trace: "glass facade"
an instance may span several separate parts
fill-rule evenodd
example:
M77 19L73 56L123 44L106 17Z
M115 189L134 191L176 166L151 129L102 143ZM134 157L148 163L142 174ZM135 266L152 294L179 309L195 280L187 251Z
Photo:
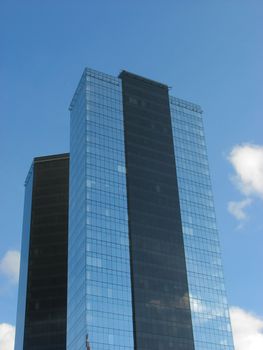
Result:
M118 78L89 69L85 69L71 104L70 149L70 175L68 154L35 158L26 180L18 305L15 350L47 349L88 350L234 350L223 272L204 133L201 107L168 95L168 86L123 71Z
M68 221L68 188L69 158L68 154L50 156L35 158L26 182L25 203L23 232L21 256L21 268L17 316L17 326L16 349L31 350L64 350L66 345L66 314L67 292L67 243Z
M70 151L69 206L69 220L68 243L68 291L67 314L67 349L85 349L86 323L86 310L85 305L86 301L85 297L86 281L85 274L86 268L85 264L86 258L86 249L85 245L86 239L86 148L86 120L87 106L86 108L85 74L83 74L73 100L74 106L71 111L70 128Z
M117 78L89 69L85 69L71 104L70 169L68 284L67 350L140 350L144 349L217 350L234 350L223 276L220 251L202 121L202 112L200 106L169 96L167 86L124 72ZM127 81L127 76L135 78L136 82Z
M216 222L205 141L201 108L197 105L170 96L170 105L172 121L175 154L176 160L180 202L188 278L195 345L195 350L234 350L223 275L219 239Z
M69 234L68 332L67 349L118 350L134 350L131 286L127 204L125 158L124 147L123 113L121 89L121 80L86 68L82 77L71 104L71 125L70 148L71 152L70 173Z
M194 350L192 327L182 229L179 202L169 102L168 90L167 86L137 76L127 72L122 72L120 76L122 80L124 113L126 162L127 174L129 227L131 254L133 302L135 332L135 349L140 350L148 350L171 349Z

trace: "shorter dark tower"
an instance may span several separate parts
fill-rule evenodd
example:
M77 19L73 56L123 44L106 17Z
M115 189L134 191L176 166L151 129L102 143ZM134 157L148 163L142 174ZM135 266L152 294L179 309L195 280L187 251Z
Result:
M17 331L15 345L15 350L65 350L66 346L67 286L67 257L68 235L68 199L69 177L69 154L55 155L35 158L26 181L24 216L22 239L21 262L17 318Z

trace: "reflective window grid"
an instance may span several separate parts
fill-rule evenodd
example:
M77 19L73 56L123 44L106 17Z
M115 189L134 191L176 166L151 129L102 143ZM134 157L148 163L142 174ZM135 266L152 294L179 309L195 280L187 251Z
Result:
M68 320L67 349L118 350L134 350L131 292L127 205L125 159L121 83L119 79L86 68L71 104L71 142L69 231L69 271L68 294Z
M195 350L234 350L228 307L225 290L219 240L216 222L215 214L204 133L201 108L197 105L170 96L170 104L174 142L182 222L183 228L185 250L191 308L195 345Z
M71 103L70 173L68 296L68 312L67 349L116 350L134 350L130 270L125 158L121 83L120 79L86 68ZM202 112L199 106L170 96L170 102L180 202L192 317L195 345L195 350L234 350L221 262L220 247L216 223L202 119Z

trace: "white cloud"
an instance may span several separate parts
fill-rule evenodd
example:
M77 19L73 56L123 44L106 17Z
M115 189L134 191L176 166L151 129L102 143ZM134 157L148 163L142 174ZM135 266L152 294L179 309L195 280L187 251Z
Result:
M257 195L263 198L263 146L256 145L252 144L241 144L243 145L238 145L233 148L228 157L228 159L233 166L235 170L235 175L234 179L233 179L238 186L241 191L246 195Z
M11 250L6 252L6 253L0 261L0 273L4 274L5 275L9 278L11 282L17 283L19 278L20 258L20 251Z
M244 310L238 307L230 307L230 314L233 332L235 346L235 350L263 350L263 319Z
M0 325L0 349L3 350L12 350L14 349L15 333L15 327L9 324L3 323L1 324Z
M228 211L238 220L243 220L247 219L247 215L244 210L247 207L252 203L252 200L249 198L247 198L241 201L230 201L228 204Z

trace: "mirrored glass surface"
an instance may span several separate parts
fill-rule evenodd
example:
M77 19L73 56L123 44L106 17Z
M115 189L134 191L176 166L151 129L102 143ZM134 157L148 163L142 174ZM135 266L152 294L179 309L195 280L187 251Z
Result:
M87 345L93 350L134 350L131 292L131 287L126 182L121 82L119 79L86 68L71 105L71 170L69 265L68 332L68 349L86 349Z
M195 344L195 350L234 350L224 282L219 240L216 222L205 141L201 108L197 105L170 96L170 105L172 120L173 134L180 202L185 250L193 327Z

